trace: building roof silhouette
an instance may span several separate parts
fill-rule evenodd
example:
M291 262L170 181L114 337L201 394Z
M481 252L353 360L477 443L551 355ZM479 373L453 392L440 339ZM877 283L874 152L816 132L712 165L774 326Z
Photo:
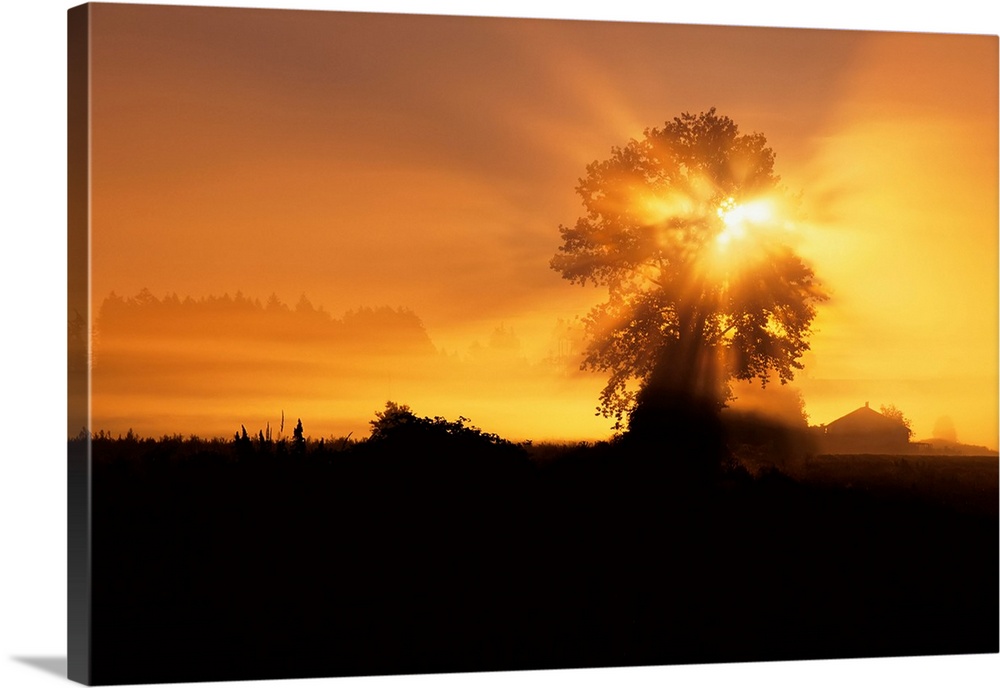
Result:
M905 425L870 408L867 401L865 405L829 423L825 426L828 432L848 434L865 433L897 432L901 430L908 432Z

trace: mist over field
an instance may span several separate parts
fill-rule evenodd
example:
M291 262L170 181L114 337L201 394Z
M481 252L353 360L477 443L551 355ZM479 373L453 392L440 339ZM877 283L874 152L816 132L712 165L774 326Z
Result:
M435 345L418 315L404 308L362 307L336 318L302 297L293 308L273 296L265 302L240 295L197 299L169 296L161 300L145 292L136 297L105 299L98 317L94 349L94 428L120 435L130 429L147 437L181 432L210 437L228 436L241 422L253 427L277 423L280 412L309 419L311 437L367 433L368 419L388 400L403 401L428 413L471 416L514 439L596 439L610 435L607 421L592 416L599 378L579 371L580 333L567 323L553 322L547 346L541 354L526 351L516 331L500 322L461 350L448 351Z

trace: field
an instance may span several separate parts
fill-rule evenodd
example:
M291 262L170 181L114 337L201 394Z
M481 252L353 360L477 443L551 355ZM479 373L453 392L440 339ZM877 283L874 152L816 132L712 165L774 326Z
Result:
M998 539L996 458L816 457L780 471L728 465L705 480L679 470L669 448L620 442L536 447L512 443L459 423L428 419L363 441L294 442L285 440L93 439L93 647L95 683L107 683L496 670L998 652ZM70 441L71 460L80 460L85 440Z
M998 517L998 469L1000 459L996 456L912 455L822 455L806 460L788 472L798 479L808 483L833 487L840 486L868 491L883 495L904 496L964 512Z

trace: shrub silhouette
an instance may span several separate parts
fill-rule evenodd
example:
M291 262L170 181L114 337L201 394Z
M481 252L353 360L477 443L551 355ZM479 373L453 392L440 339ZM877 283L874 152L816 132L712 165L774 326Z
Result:
M411 443L417 447L439 450L450 449L468 450L479 448L495 448L507 450L512 454L518 454L520 446L494 433L485 432L478 427L467 425L469 419L460 415L456 421L450 421L441 416L429 417L417 417L407 405L388 401L385 410L376 413L376 419L369 422L373 428L368 442L376 444L387 444L398 445Z

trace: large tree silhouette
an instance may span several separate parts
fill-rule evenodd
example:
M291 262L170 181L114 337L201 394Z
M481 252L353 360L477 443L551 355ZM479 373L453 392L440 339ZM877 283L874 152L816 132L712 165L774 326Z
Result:
M692 412L716 417L728 398L731 378L790 381L805 351L816 304L825 298L810 267L788 246L787 226L778 219L782 195L774 169L774 153L761 133L741 134L735 122L712 109L699 115L683 114L659 128L646 129L642 138L612 149L611 158L591 163L576 189L587 212L571 227L559 226L563 242L550 266L570 282L607 288L607 299L584 318L589 341L582 367L609 374L597 409L623 429L626 416L630 432L647 435L676 430L690 421Z

